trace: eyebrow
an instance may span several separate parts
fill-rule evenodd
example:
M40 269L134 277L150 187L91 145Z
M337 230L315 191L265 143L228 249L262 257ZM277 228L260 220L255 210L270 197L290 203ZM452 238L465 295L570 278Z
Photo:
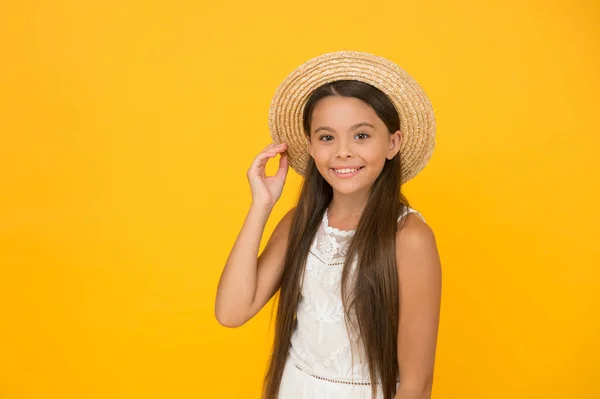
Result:
M376 128L371 124L367 122L360 122L350 127L349 131L350 131L362 126L368 126L374 129ZM326 126L323 126L319 127L312 133L315 134L321 130L327 130L325 131L335 132L335 130L330 127Z

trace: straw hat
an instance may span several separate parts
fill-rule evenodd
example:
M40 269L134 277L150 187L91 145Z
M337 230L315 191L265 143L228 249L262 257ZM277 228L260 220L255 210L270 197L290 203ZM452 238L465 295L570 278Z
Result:
M402 184L414 177L424 168L431 157L435 146L435 121L432 106L424 91L410 75L394 63L380 56L364 52L350 51L339 51L320 55L307 61L298 67L279 85L271 102L269 113L269 129L274 142L278 144L282 142L288 143L287 149L289 164L298 174L304 176L307 163L309 159L308 140L303 130L302 119L304 107L311 93L317 88L324 84L339 80L358 80L376 87L388 96L394 104L399 113L400 129L403 133L400 149Z

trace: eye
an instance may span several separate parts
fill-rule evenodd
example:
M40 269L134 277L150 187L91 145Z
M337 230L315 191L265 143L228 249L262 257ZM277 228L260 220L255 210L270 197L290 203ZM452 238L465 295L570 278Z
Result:
M320 136L319 139L321 141L331 141L329 140L323 140L324 137L333 137L330 135L322 135L324 136Z
M323 135L319 137L320 142L321 141L330 141L332 140L332 136L330 135ZM363 140L371 136L368 133L364 132L360 132L355 135L357 136L362 135L364 136ZM329 139L324 139L327 138Z

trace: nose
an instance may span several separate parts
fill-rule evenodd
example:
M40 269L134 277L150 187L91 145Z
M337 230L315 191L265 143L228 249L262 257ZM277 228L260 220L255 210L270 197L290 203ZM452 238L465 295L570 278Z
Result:
M344 140L339 140L340 144L336 150L336 158L342 159L345 158L349 158L353 156L353 154L350 147Z

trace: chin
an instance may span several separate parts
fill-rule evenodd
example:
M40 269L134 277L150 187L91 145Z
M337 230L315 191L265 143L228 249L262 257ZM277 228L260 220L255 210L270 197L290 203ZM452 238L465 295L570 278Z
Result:
M341 179L332 174L335 173L327 169L326 172L328 174L324 174L320 171L324 179L337 191L341 193L351 193L362 189L364 185L364 180L361 184L361 182L364 178L364 176L361 176L363 179L356 179L352 178L348 179Z
M330 181L330 184L334 190L342 194L351 194L356 192L361 191L365 188L363 184L359 184L347 182L333 182L333 185Z

